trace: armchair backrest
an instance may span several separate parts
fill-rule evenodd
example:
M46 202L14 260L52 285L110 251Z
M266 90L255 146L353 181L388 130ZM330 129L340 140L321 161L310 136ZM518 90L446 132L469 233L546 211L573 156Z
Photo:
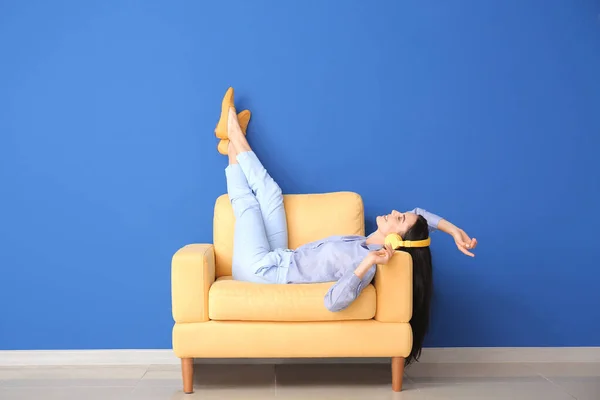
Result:
M288 248L294 249L306 243L335 235L365 235L364 216L364 209L362 199L357 193L349 192L331 192L333 193L284 195L284 199L288 228ZM213 230L216 276L230 276L232 269L233 238L235 219L228 195L222 195L216 200L214 212Z

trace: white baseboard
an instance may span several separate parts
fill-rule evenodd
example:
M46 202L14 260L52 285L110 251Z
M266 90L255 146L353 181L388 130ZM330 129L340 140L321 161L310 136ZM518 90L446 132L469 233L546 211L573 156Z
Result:
M163 364L179 364L180 360L174 355L173 351L169 349L135 350L28 350L0 351L0 366L30 366L53 365L140 365Z
M600 347L468 347L464 348L427 348L423 350L420 362L425 363L556 363L579 362L591 362L600 363Z
M529 363L552 362L593 362L600 363L600 347L556 347L534 348L530 347L514 348L503 347L495 348L424 348L420 361L422 363L517 363L524 362ZM126 365L179 364L180 361L171 350L150 350L30 350L0 351L0 366L91 365ZM390 358L369 358L285 359L196 359L196 363L248 363L257 364L272 363L276 364L291 363L388 363Z

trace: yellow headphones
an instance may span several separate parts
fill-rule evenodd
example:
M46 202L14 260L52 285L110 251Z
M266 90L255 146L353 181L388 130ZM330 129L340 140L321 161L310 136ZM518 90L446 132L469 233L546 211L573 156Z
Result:
M413 248L420 247L425 247L429 246L431 242L430 237L424 240L412 241L404 241L400 235L396 234L388 234L385 239L385 244L391 245L393 249L397 249L401 247L409 247Z

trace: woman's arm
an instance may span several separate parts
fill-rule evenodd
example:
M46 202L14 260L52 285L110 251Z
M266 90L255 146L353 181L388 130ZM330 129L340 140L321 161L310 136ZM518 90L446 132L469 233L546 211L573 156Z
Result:
M410 212L424 217L428 224L429 230L430 232L439 229L439 223L442 219L443 218L439 216L426 210L420 208L416 208L408 212Z
M410 212L424 217L427 221L430 231L439 230L452 236L454 239L458 249L465 254L474 258L474 254L470 250L474 249L477 245L477 240L468 236L465 231L459 228L450 222L437 215L420 208L416 208Z
M371 282L375 275L376 271L376 264L386 264L394 253L390 245L385 245L382 249L378 250L372 251L364 258L354 271L347 271L330 289L325 297L325 304L327 309L333 312L340 311L348 307L358 296L367 285Z
M375 274L376 270L375 266L371 264L370 269L364 271L364 272L360 278L355 272L359 270L353 271L347 271L329 290L325 296L324 300L326 308L330 311L335 312L343 310L349 306L360 294L364 289L372 280Z
M438 229L439 230L446 233L451 235L456 232L459 228L450 222L444 219L439 220Z
M439 230L449 234L454 238L457 248L463 253L471 257L476 256L469 250L473 250L477 245L477 239L468 237L469 236L465 231L446 220L442 219L439 224Z

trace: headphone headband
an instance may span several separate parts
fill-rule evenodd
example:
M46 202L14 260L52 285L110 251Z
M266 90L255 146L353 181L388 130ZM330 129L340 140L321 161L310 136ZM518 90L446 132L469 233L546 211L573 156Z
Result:
M397 249L401 247L409 248L426 247L430 246L431 241L430 237L424 240L412 241L404 241L400 235L396 234L390 234L385 238L385 243L391 245L393 249Z

